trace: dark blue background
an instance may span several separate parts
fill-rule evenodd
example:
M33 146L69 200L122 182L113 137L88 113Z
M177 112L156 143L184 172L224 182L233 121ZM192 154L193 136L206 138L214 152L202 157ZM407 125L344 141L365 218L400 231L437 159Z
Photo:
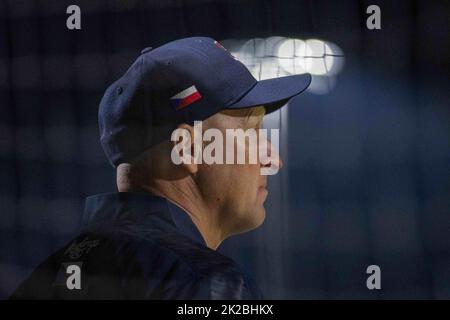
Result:
M5 298L40 261L76 234L85 196L115 190L114 170L108 165L98 140L97 107L105 88L123 73L144 47L160 45L170 40L193 35L211 36L219 40L276 36L325 39L336 43L345 53L345 65L332 91L325 95L304 94L294 99L289 108L286 169L271 181L272 192L267 204L267 220L261 229L227 240L220 249L252 271L268 298L306 299L367 298L450 298L450 149L449 70L450 63L449 6L447 1L305 1L260 0L130 1L10 1L0 1L0 297ZM82 9L82 30L70 31L66 28L66 6L77 3ZM366 7L378 3L382 12L382 30L370 31L365 27ZM382 290L369 291L366 287L366 267L371 264L380 265L382 274Z

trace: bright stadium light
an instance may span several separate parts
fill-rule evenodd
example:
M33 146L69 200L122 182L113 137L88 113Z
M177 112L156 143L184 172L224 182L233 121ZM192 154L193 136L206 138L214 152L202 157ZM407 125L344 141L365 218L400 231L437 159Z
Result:
M299 74L306 73L310 66L307 64L311 62L304 57L311 56L312 54L311 48L307 45L305 41L298 39L285 39L278 49L278 56L280 60L280 63L284 70L286 70L292 74Z
M308 91L315 94L325 94L331 91L336 82L335 76L342 70L344 60L344 56L341 49L335 44L330 42L318 39L309 39L305 40L299 39L280 37L270 37L265 39L261 38L257 38L246 40L225 40L220 42L239 60L245 64L255 78L260 80L296 74L310 73L313 77L312 83Z

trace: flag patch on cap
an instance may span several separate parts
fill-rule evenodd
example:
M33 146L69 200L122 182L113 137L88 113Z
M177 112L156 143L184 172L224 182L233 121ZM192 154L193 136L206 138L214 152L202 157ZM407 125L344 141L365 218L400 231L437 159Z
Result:
M182 91L170 98L170 101L175 110L179 110L186 107L201 98L201 95L194 85Z

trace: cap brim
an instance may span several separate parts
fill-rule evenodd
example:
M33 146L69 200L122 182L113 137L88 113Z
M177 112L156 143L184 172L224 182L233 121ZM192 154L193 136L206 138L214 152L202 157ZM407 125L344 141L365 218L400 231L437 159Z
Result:
M238 100L226 108L233 109L246 108L263 105L266 109L266 114L274 111L286 104L289 99L301 93L307 89L311 82L311 74L302 74L300 75L294 75L258 81L255 86L251 89Z

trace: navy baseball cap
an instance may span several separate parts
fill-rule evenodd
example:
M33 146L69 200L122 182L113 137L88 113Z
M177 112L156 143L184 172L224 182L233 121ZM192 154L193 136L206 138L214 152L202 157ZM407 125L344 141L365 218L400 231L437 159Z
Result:
M193 37L173 41L155 49L146 48L123 76L108 87L100 103L99 116L100 140L105 153L113 167L131 160L149 148L165 140L170 139L171 134L181 123L192 124L197 120L203 120L225 109L244 108L264 105L268 114L287 103L289 99L301 93L309 86L311 79L310 74L303 74L258 81L253 77L247 68L215 40L207 37Z

